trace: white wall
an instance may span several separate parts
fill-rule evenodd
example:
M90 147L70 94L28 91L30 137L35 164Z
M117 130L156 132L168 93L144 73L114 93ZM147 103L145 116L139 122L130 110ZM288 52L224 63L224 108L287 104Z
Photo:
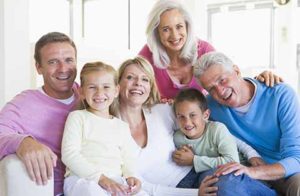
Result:
M1 44L0 49L0 108L8 101L13 98L16 94L25 89L30 88L31 84L31 80L30 51L29 39L28 10L28 0L1 0L0 7L0 23L1 27L0 32L0 40Z
M35 71L32 59L32 54L30 46L30 39L29 30L30 26L29 9L29 0L0 0L0 80L0 108L13 97L22 90L30 88L35 88L41 84L41 82L37 84L36 81ZM277 73L282 76L289 83L297 84L292 77L300 75L300 71L296 69L296 43L300 43L300 29L295 16L300 16L300 8L294 9L296 2L292 0L288 5L278 8L276 12L276 19L277 23L276 30L280 29L277 34L277 44L281 44L275 52L277 68ZM156 0L147 1L148 10L144 9L138 10L138 5L143 4L138 0L132 0L132 26L131 38L133 42L131 51L124 51L117 47L112 49L107 49L104 45L100 49L84 44L84 42L76 32L73 32L73 36L79 49L79 69L87 60L103 60L114 65L118 65L124 59L129 58L136 54L141 45L135 41L145 39L145 30L142 24L145 21L151 6ZM193 15L196 29L198 36L203 39L207 39L206 6L209 3L218 3L225 0L183 0L191 10ZM76 0L73 9L78 9L78 3L81 0ZM81 24L74 24L73 29L77 31ZM298 87L293 86L300 92L300 81L298 79ZM138 21L137 17L143 13L143 15ZM77 16L73 16L74 21ZM109 39L114 40L111 36Z
M5 82L4 74L5 76L4 61L5 63L4 54L4 28L1 27L4 27L4 1L0 1L0 37L0 73L0 108L1 108L5 101L5 91L4 84L5 86L4 80Z
M277 4L272 0L248 0L244 1L238 0L204 0L202 1L197 1L194 11L197 31L199 32L200 38L206 38L207 24L206 6L211 4L236 3L244 3L252 1L263 2L273 2L274 6L276 6L274 19L275 23L274 32L275 32L274 37L275 46L274 51L274 64L275 68L271 70L283 78L285 82L289 84L300 94L300 69L296 66L297 58L297 43L300 43L300 27L299 23L300 17L300 7L297 7L297 0L291 0L287 5L281 6ZM242 70L243 76L253 76L268 68L251 68L253 67ZM268 65L259 65L263 67Z

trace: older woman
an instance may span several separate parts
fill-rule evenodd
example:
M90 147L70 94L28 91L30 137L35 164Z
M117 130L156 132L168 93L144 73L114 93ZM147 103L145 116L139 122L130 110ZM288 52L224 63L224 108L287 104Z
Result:
M172 153L175 149L173 142L173 131L175 127L175 118L171 108L168 104L155 104L159 99L159 95L156 86L152 67L147 61L140 57L125 61L119 69L119 80L120 88L118 112L120 118L129 123L131 134L135 141L136 145L136 151L138 158L137 169L143 184L143 189L147 191L150 195L182 195L198 195L198 186L193 189L181 189L176 187L191 170L192 166L178 166L172 160ZM236 177L232 175L221 176L217 183L219 194L224 195L259 195L259 193L264 193L264 195L272 195L272 191L257 181L251 179L246 176L240 177ZM202 191L209 190L205 184ZM233 188L238 184L238 188ZM252 186L247 186L250 182ZM213 172L209 170L208 174Z
M139 53L140 55L144 57L150 62L154 69L156 82L160 93L163 100L173 99L180 89L189 87L190 88L195 88L206 93L204 89L198 84L193 74L193 70L192 66L198 58L200 58L203 54L214 50L214 48L208 43L195 37L194 32L194 27L190 15L183 5L175 0L158 0L150 12L146 31L147 39L147 43ZM279 77L275 76L270 72L264 72L257 78L263 81L266 79L266 84L270 84L272 87L274 79L278 83L280 79ZM269 82L269 77L272 80Z

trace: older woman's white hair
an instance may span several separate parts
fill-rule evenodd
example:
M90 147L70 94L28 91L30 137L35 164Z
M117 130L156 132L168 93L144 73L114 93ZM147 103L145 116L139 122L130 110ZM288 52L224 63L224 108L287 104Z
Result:
M214 65L219 65L223 66L226 70L233 71L233 64L232 60L228 58L225 54L221 53L222 52L212 51L214 52L209 52L201 56L194 65L194 72L193 72L195 77L198 78L209 68Z
M158 32L158 27L160 23L160 17L162 13L169 10L176 9L183 15L186 25L187 33L187 37L186 42L183 47L181 51L180 56L185 62L193 64L197 59L197 43L196 38L194 34L194 31L191 17L187 10L179 1L175 0L159 0L154 6L150 12L148 18L148 22L146 30L147 39L147 43L150 49L153 54L153 60L155 65L160 68L167 68L170 62L170 59L165 49L161 44Z

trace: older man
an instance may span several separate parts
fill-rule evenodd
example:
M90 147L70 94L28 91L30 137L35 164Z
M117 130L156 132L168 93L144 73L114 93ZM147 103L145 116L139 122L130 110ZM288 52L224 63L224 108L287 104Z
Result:
M46 184L48 179L54 176L52 173L54 167L54 172L55 194L59 194L63 192L63 185L64 167L60 159L61 153L61 142L65 121L69 112L73 109L78 102L77 87L74 83L76 75L76 48L74 43L69 37L64 34L56 32L52 32L41 37L35 45L35 54L36 68L38 73L43 76L44 84L40 89L23 91L12 100L6 104L0 113L0 159L9 154L16 153L25 165L30 178L39 185Z
M208 100L212 119L223 122L228 128L232 134L249 144L260 153L266 163L251 167L246 167L237 163L230 163L222 166L216 171L216 175L224 175L228 173L233 172L237 175L244 173L255 179L268 180L276 190L287 195L300 195L300 108L296 93L286 84L279 84L272 88L268 87L254 79L248 78L242 78L238 67L227 57L223 54L218 52L211 52L202 56L194 67L194 73L202 85L209 93Z

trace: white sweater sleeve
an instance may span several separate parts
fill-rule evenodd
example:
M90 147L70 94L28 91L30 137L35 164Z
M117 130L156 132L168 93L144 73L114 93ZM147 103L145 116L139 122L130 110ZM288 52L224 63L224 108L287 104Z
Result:
M198 195L198 189L183 188L179 188L163 186L158 184L153 184L142 180L142 189L148 193L149 195L158 196L172 196L176 195L185 196L194 196Z
M82 143L83 129L82 130L84 118L80 114L76 112L71 112L66 121L63 135L62 144L62 162L67 166L66 173L67 177L71 172L82 178L86 178L93 181L98 182L102 173L98 168L84 157L81 152L82 145L80 144Z
M250 158L257 157L261 157L258 152L249 145L239 139L235 137L236 142L238 150L249 160Z

